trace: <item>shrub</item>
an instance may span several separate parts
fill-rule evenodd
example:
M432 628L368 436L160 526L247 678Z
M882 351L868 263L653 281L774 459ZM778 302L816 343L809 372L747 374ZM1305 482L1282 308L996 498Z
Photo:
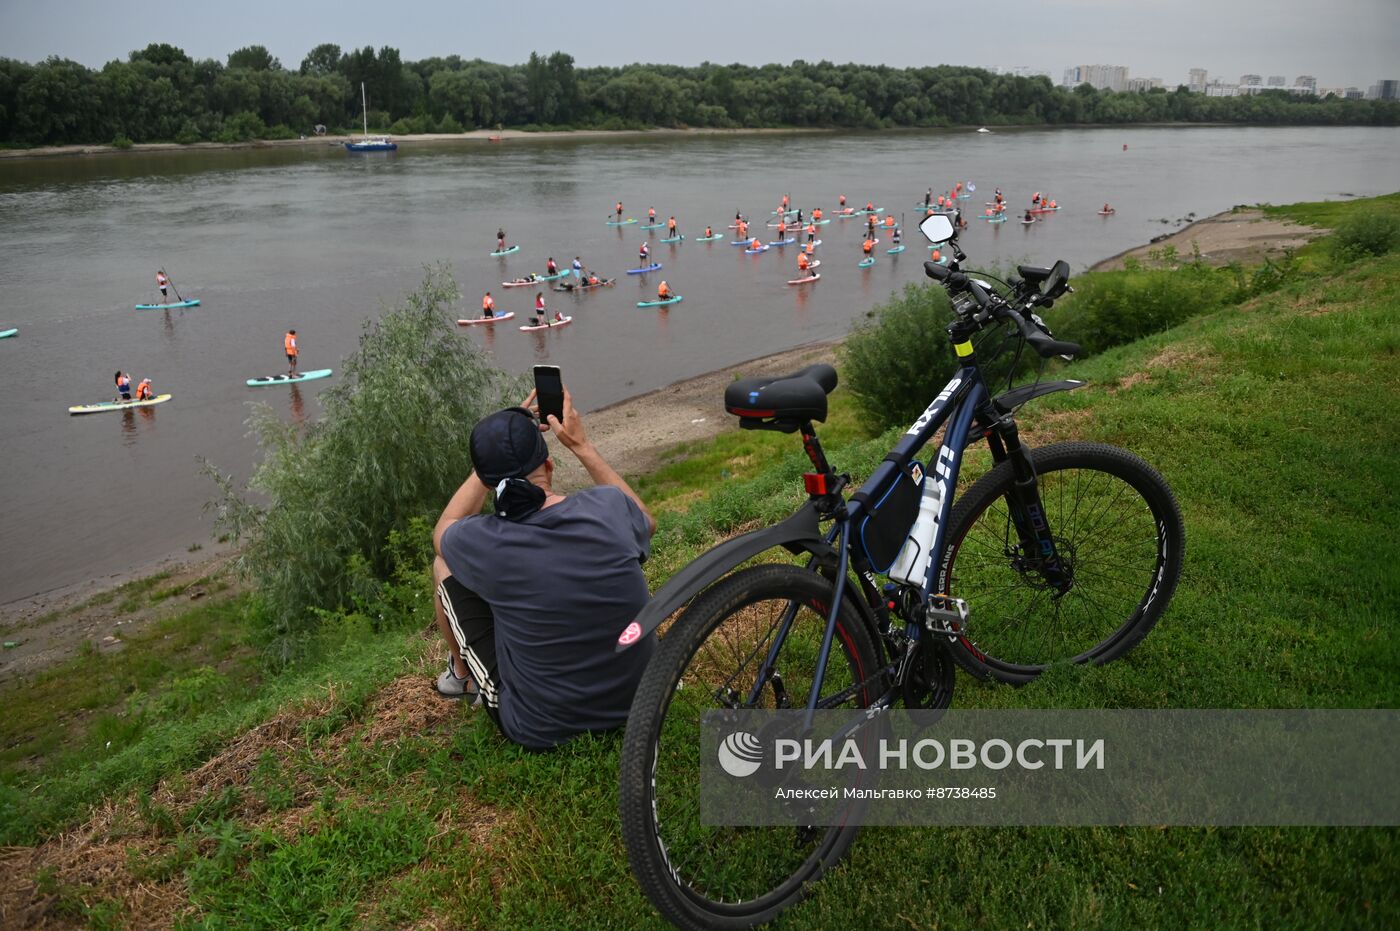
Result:
M446 269L429 269L420 288L374 323L367 321L357 351L344 362L341 381L322 395L324 418L303 431L281 421L271 408L259 404L250 421L265 452L247 486L265 503L253 503L207 463L205 472L217 481L223 495L214 505L220 521L241 544L240 565L257 582L269 655L277 662L289 662L311 642L319 611L363 607L369 599L366 579L393 580L401 545L389 546L393 534L407 532L416 518L433 519L469 472L468 434L483 415L524 398L523 382L492 367L484 353L455 333L446 310L460 294Z
M1334 252L1338 258L1348 261L1363 257L1383 255L1400 247L1400 216L1390 213L1368 211L1350 215L1338 225L1332 238Z
M1057 302L1056 309L1041 314L1059 338L1080 343L1086 356L1168 329L1187 319L1218 308L1234 295L1230 271L1220 272L1198 263L1189 263L1176 269L1101 272L1075 278L1076 293Z
M943 329L954 319L943 289L911 283L870 313L871 321L856 326L842 348L843 381L855 397L857 404L874 432L917 417L957 367Z
M176 135L174 141L183 145L187 145L201 141L202 135L198 127L193 120L186 118L182 124L180 129Z
M111 143L112 146L119 149L128 149L132 148L134 144L132 140L123 133L118 133L113 139Z
M465 132L464 126L450 114L446 114L438 124L435 131L439 133L449 134L459 134Z
M266 127L262 119L255 113L243 111L226 120L216 137L218 142L227 143L249 141L265 137Z

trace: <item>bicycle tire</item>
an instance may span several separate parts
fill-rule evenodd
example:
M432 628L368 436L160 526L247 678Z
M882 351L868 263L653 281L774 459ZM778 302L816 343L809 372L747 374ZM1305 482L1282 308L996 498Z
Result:
M752 665L761 663L783 607L793 602L801 606L782 648L781 683L765 683L755 707L780 707L774 696L786 689L792 707L805 707L814 669L797 669L801 659L815 660L834 586L816 572L789 565L765 564L735 572L699 594L662 638L635 694L623 743L619 779L619 804L622 832L632 870L645 895L665 918L682 928L747 928L770 920L802 898L808 886L846 853L859 830L856 826L810 828L707 828L699 825L698 784L691 782L688 797L681 787L698 777L699 717L706 709L733 706L716 699L722 689L732 698L732 685L745 666L724 680L725 656L757 655ZM854 606L843 599L825 680L833 694L850 686L860 686L845 707L867 707L879 693L869 680L876 677L877 653ZM701 876L713 860L714 870Z
M1075 573L1072 587L1059 597L1026 565L1010 521L1006 496L1014 479L1010 462L1003 462L972 485L953 508L936 590L964 599L970 607L966 633L950 640L954 659L974 676L1019 685L1031 682L1053 663L1102 664L1120 657L1139 644L1165 612L1179 580L1185 553L1185 533L1179 507L1169 485L1148 463L1126 450L1097 443L1067 442L1030 451L1044 509L1060 555Z

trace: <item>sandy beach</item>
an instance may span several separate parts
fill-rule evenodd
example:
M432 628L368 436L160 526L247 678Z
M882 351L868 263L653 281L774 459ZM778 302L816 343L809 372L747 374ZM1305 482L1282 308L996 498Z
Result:
M658 128L645 130L577 130L528 132L508 129L496 130L482 129L452 134L441 133L388 135L396 143L411 145L469 141L490 144L527 140L573 139L603 137L610 138L709 135L743 135L835 132L831 130L807 128L748 129L694 128ZM25 149L0 149L0 159L11 159L160 152L190 152L236 149L335 146L361 138L357 135L323 135L276 140L259 140L231 143L205 142L187 144L171 143L142 143L120 148L112 145L81 145L43 146ZM376 131L370 135L385 135Z

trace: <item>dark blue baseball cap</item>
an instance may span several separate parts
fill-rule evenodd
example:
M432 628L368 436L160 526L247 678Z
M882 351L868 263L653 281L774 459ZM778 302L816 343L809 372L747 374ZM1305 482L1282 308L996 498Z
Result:
M513 407L492 414L481 420L470 433L469 450L475 471L484 484L493 488L508 478L524 478L540 466L549 456L549 451L534 415L524 407Z

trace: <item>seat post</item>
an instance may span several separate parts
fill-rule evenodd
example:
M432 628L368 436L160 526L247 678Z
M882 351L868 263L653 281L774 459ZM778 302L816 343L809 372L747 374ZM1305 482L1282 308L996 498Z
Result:
M810 460L819 473L825 475L830 475L832 471L818 438L813 423L809 420L803 422L800 428L804 449Z

